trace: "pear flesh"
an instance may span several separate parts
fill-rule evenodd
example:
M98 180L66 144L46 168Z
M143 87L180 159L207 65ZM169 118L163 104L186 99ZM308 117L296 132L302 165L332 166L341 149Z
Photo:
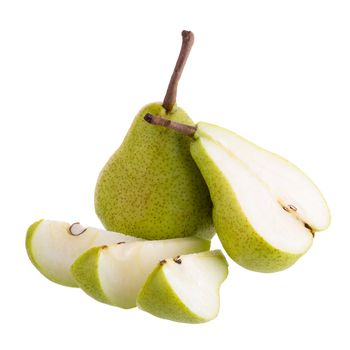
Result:
M214 224L219 237L226 251L232 259L241 265L249 269L262 272L272 272L282 270L290 266L312 246L314 232L326 229L330 221L329 210L325 201L317 187L295 166L286 160L253 144L234 133L214 125L199 123L190 148L191 153L207 183L214 204L213 213Z
M155 128L144 121L143 116L147 113L155 113L168 119L190 124L194 124L183 109L175 107L168 113L160 103L153 103L143 108L136 117L122 145L111 157L99 175L95 191L95 211L106 229L152 240L174 238L196 235L209 239L213 236L214 232L211 213L212 205L206 184L196 165L188 152L190 141L187 137L162 128Z
M206 322L215 318L219 311L220 302L219 291L221 285L228 275L228 265L226 260L220 250L185 255L172 259L162 260L148 278L140 292L137 299L137 303L140 308L156 316L178 322L193 323L199 323Z
M90 227L85 228L81 225L77 223L71 225L66 222L47 220L40 220L29 227L26 238L26 247L29 258L37 269L47 278L59 284L72 287L78 287L70 271L71 264L85 251L95 246L114 243L122 241L134 241L139 239L134 237Z
M195 237L187 237L167 240L146 241L130 242L131 243L107 245L90 249L81 255L73 264L71 268L72 273L78 284L87 294L99 301L112 305L124 308L131 308L136 306L136 298L138 293L148 276L160 260L178 255L208 250L210 246L210 241L205 240Z

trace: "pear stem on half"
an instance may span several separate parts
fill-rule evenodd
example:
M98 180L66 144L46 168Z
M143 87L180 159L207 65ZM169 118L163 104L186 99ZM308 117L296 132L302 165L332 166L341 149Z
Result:
M163 126L169 129L172 129L184 135L188 136L193 137L197 130L197 128L198 127L180 123L167 119L157 116L156 116L149 113L144 116L144 120L151 124L156 125Z
M167 112L171 111L176 102L177 90L178 83L181 77L183 70L192 47L194 42L194 36L192 32L183 30L182 33L182 44L180 52L172 75L168 86L166 94L163 101L163 106Z

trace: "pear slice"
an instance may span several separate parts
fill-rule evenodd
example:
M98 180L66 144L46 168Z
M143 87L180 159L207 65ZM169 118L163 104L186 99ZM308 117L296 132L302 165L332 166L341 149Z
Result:
M136 298L138 293L148 276L160 260L166 258L183 254L208 250L210 246L210 241L194 237L188 237L166 240L145 241L133 242L122 244L105 245L100 247L96 247L89 250L82 254L72 265L71 271L79 286L89 295L99 301L108 304L124 308L131 308L136 306Z
M180 322L189 323L199 323L206 322L215 318L219 311L220 302L219 291L221 285L228 275L228 265L226 260L220 250L211 251L180 256L176 258L161 261L148 278L140 292L137 299L137 305L142 309L158 317Z
M246 167L268 186L275 198L279 201L280 205L286 206L290 212L294 213L295 217L307 224L311 227L313 231L321 231L327 229L330 223L330 214L329 209L324 198L319 190L311 180L298 168L293 164L287 160L254 144L233 132L211 124L205 123L199 123L197 126L197 138L208 139L224 148L227 153L243 162Z
M193 137L190 151L208 186L213 205L213 220L216 231L227 253L239 264L254 271L267 272L280 271L290 266L309 249L313 241L314 232L326 229L330 222L330 212L325 200L319 190L307 176L294 165L281 157L257 146L232 132L214 125L201 122L195 127L165 120L159 116L145 115L144 119L150 123L164 126Z
M73 287L77 287L75 280L72 276L70 270L71 264L85 251L95 246L120 242L140 240L134 237L90 227L85 228L78 223L70 224L65 222L48 220L41 220L32 224L28 229L26 237L26 247L29 258L37 269L46 277L52 281L62 285Z

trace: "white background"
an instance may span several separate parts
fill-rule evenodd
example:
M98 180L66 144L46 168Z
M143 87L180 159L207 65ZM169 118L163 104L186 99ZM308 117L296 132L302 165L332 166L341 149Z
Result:
M2 229L0 308L1 327L0 348L5 349L25 348L32 349L134 349L138 347L154 349L208 349L222 347L236 349L314 349L318 348L349 349L349 295L349 236L349 172L350 14L348 1L279 1L126 1L27 1L5 0L0 3L0 133L1 170L0 195ZM229 277L221 288L221 312L216 320L201 325L180 324L158 319L136 309L126 311L96 302L77 289L61 287L45 279L29 262L24 245L26 228L33 222L41 218L69 221L80 220L84 225L101 226L94 212L93 197L96 177L111 153L118 147L135 115L144 104L162 99L180 47L182 28L195 32L196 40L179 88L178 101L195 121L203 120L232 129L258 144L285 156L304 170L322 190L332 211L332 224L329 230L317 234L312 249L289 270L273 274L261 274L248 271L231 262ZM212 247L221 247L216 238Z

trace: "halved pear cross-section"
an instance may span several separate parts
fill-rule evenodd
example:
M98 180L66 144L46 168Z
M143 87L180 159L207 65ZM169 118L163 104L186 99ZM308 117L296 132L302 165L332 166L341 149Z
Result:
M328 207L320 191L304 173L294 165L281 157L257 146L234 133L214 125L201 122L195 127L167 121L160 117L148 114L143 118L150 123L174 129L193 138L190 148L191 154L207 183L213 204L213 219L216 231L225 249L232 259L246 268L257 271L268 272L283 270L291 265L311 247L314 232L326 229L331 221Z
M70 224L65 222L49 220L41 220L32 224L27 231L26 242L26 247L28 255L35 267L47 278L59 284L72 287L77 287L75 280L72 276L70 270L71 265L76 259L80 255L85 251L95 246L120 242L140 240L134 237L90 227L85 228L79 223Z
M226 260L220 250L205 252L180 256L173 259L162 260L149 277L140 292L137 299L137 303L140 308L156 316L175 321L189 323L201 323L211 320L216 317L219 311L220 301L219 290L222 283L226 278L228 274L228 265Z
M195 136L195 140L191 145L191 153L202 173L208 185L214 205L213 218L216 230L223 245L230 256L237 262L245 267L256 271L269 272L277 271L287 268L309 249L312 244L314 231L324 230L328 227L330 219L329 211L325 201L320 192L307 176L291 163L276 155L264 150L240 137L234 133L216 126L199 122Z
M82 254L73 264L71 268L72 273L80 287L89 295L97 300L108 304L125 308L131 308L136 306L136 297L140 289L148 276L160 260L178 255L208 250L210 246L210 241L205 240L195 237L180 238L164 240L129 242L131 243L109 245L93 248Z
M322 195L319 190L309 178L298 168L287 160L275 154L265 150L231 131L225 129L217 126L205 123L199 123L197 126L197 134L203 138L211 141L219 145L231 158L235 158L243 162L245 166L267 186L274 197L285 210L290 212L300 220L307 224L314 231L320 231L325 229L329 226L330 220L330 215L328 207Z

